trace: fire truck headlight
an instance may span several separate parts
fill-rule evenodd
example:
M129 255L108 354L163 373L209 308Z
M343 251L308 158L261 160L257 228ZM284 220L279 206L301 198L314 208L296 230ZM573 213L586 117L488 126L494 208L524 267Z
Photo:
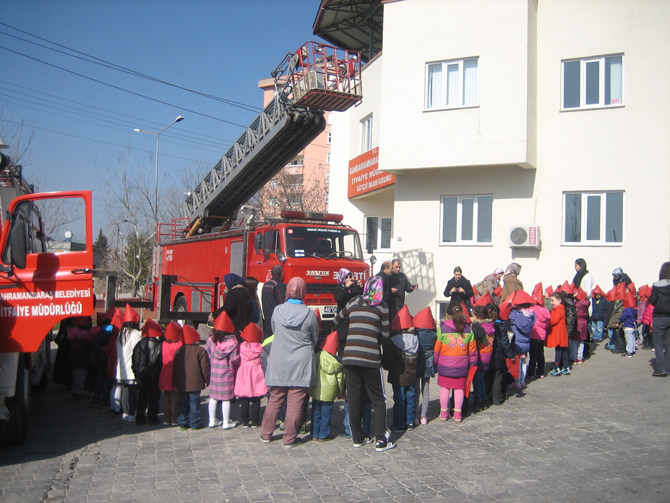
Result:
M278 260L283 264L287 260L287 256L282 252L278 252L276 255Z

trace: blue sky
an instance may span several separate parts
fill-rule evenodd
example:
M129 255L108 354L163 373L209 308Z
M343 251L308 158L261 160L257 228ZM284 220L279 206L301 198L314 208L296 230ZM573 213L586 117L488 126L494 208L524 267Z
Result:
M120 156L128 156L132 169L147 170L153 181L155 136L132 131L135 127L157 132L181 114L186 118L160 135L159 184L160 190L177 183L177 171L197 162L212 167L258 113L78 59L35 45L40 44L69 53L74 50L167 82L261 110L263 93L257 86L260 79L267 78L286 53L294 51L306 40L318 40L311 32L320 0L221 0L163 1L3 0L0 22L0 120L5 131L22 122L34 131L29 162L24 165L24 176L41 191L91 189L95 202L100 200L100 180L115 169ZM103 209L97 204L94 209L94 231L107 226Z

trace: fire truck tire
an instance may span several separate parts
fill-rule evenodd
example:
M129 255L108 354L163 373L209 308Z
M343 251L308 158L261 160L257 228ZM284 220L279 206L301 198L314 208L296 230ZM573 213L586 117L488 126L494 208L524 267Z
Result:
M14 397L6 399L6 404L10 413L10 418L6 421L0 421L0 445L4 446L15 445L19 444L25 438L28 407L28 372L25 355L21 354L19 357L19 363L17 372L16 393Z

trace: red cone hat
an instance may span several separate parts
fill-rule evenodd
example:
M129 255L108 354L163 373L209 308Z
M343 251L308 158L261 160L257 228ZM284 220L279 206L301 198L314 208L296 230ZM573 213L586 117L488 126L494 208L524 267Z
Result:
M474 305L477 306L486 306L489 304L493 303L493 300L489 292L487 292L478 298Z
M500 317L501 320L508 320L512 309L512 304L509 302L504 302L499 305Z
M426 307L415 315L413 320L415 328L434 330L435 328L435 321L430 307Z
M575 299L579 301L582 301L587 299L588 297L585 291L580 287L578 287L575 291Z
M541 281L540 283L536 284L533 290L532 295L533 298L535 302L539 305L544 305L544 301L543 288Z
M522 290L519 290L514 297L512 304L516 307L517 306L529 304L532 305L536 304L535 299L526 292Z
M168 324L165 329L164 334L166 340L175 342L182 339L182 327L177 323L173 321Z
M124 323L139 323L140 319L140 317L138 313L128 304L126 304L125 312L124 317Z
M632 307L636 307L637 304L635 296L632 292L628 291L625 294L623 301L624 308Z
M161 326L155 321L149 318L144 324L141 331L143 337L160 337L163 333Z
M243 340L250 342L260 342L263 337L263 332L261 328L255 323L249 323L242 331L240 335Z
M222 311L217 317L214 322L214 329L222 332L231 333L235 333L235 328L233 323L231 319L226 311Z
M599 286L600 285L596 285L596 286L592 291L592 295L594 294L598 294L604 297L608 296L607 295Z
M546 296L550 297L554 294L554 290L552 286L550 285L545 289Z
M322 345L322 350L325 351L334 356L336 355L338 347L338 339L337 332L335 331L329 334L325 339Z
M116 328L117 330L121 330L122 327L124 322L124 317L123 312L119 309L115 307L115 310L110 322L110 324Z
M621 282L614 287L614 292L615 300L623 300L624 298L625 293L626 289L625 283Z
M196 343L200 341L200 335L195 328L189 325L185 325L183 328L183 332L184 344L192 344Z
M394 330L404 330L414 327L412 317L406 304L398 312L395 316L393 321L392 328Z
M496 297L500 297L502 293L502 288L503 287L499 286L493 291L493 293Z

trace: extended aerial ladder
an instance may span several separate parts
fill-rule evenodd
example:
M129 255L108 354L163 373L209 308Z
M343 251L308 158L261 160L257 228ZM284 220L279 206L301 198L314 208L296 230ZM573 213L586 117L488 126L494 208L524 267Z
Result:
M184 204L184 221L188 220L188 228L183 230L190 235L210 229L235 219L238 209L258 191L316 137L325 127L324 111L343 111L356 104L362 99L360 56L358 52L344 50L316 42L308 42L299 49L287 55L272 73L275 80L275 97L230 148L221 159L187 197Z

